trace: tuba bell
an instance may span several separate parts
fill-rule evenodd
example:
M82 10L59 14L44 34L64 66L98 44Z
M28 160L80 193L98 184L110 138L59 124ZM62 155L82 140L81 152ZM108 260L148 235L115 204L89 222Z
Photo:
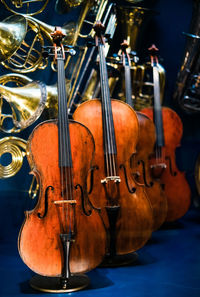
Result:
M183 111L184 111L188 114L199 113L200 111L200 0L194 0L193 4L193 8L192 17L190 25L190 33L184 33L187 37L186 44L182 65L177 77L175 91L173 97Z

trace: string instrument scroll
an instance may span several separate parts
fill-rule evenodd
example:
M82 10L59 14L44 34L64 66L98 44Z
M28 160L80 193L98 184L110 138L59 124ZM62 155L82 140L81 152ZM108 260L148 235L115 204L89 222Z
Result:
M80 123L68 120L68 112L66 96L64 62L66 48L61 44L62 32L59 28L52 34L54 41L53 54L51 47L48 47L45 54L53 55L57 65L58 83L58 121L54 120L49 120L38 125L34 130L29 139L28 147L29 151L29 161L32 165L33 171L40 183L41 187L40 197L36 206L32 211L26 213L26 218L19 235L19 251L23 260L32 270L41 275L48 276L61 276L61 282L62 288L66 288L70 282L71 278L74 277L71 273L81 273L92 269L99 265L103 258L105 253L105 230L98 212L92 206L88 198L86 181L91 164L94 152L94 140L89 130ZM67 52L74 54L72 49L67 48Z

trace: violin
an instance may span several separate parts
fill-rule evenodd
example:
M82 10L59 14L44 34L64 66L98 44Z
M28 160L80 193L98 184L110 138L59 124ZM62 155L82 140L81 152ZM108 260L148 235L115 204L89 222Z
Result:
M154 103L153 108L146 108L141 111L153 120L156 128L156 142L153 153L149 159L149 164L152 176L161 183L166 195L168 203L168 209L166 221L174 221L182 217L189 209L191 197L191 191L185 176L184 172L179 171L176 164L175 150L180 144L183 132L183 126L180 118L175 111L166 107L161 107L160 98L160 90L158 66L158 58L156 54L158 50L154 45L148 50L150 51L151 63L153 71L154 99Z
M133 172L134 170L133 176L137 185L145 185L145 190L150 201L152 206L153 214L154 219L153 230L156 230L162 225L166 218L167 212L167 200L164 192L159 182L152 178L148 165L148 157L153 150L156 139L155 129L153 121L145 115L140 112L136 112L138 118L139 124L139 139L137 145L137 152L134 156L132 164ZM122 62L124 70L125 84L125 93L126 103L130 105L134 109L134 103L132 99L131 71L131 62L130 57L127 50L128 44L125 39L121 45L122 55Z
M88 198L87 191L87 176L91 165L95 147L93 138L91 132L82 124L74 121L68 120L68 112L66 96L64 64L65 50L61 42L62 34L61 29L58 28L53 34L54 45L53 49L55 62L57 64L58 86L58 120L49 120L39 124L33 131L28 140L28 160L40 186L40 195L36 207L32 210L26 212L25 220L19 234L18 245L20 256L27 266L35 272L41 275L48 276L61 276L67 280L71 273L78 273L87 271L93 269L101 263L105 254L106 246L106 233L98 210L94 209Z
M95 153L91 187L89 189L89 196L94 206L101 209L101 216L104 222L107 232L108 243L107 248L107 255L112 258L116 255L122 255L130 253L142 247L151 236L153 220L151 207L143 187L136 187L136 185L131 177L130 166L130 159L135 150L138 139L138 122L136 114L132 108L122 101L111 99L108 82L108 76L104 51L105 41L103 34L104 28L100 22L96 22L94 29L96 33L95 38L95 43L98 48L100 75L101 99L93 99L85 102L78 106L74 113L73 118L87 126L93 134L96 148Z

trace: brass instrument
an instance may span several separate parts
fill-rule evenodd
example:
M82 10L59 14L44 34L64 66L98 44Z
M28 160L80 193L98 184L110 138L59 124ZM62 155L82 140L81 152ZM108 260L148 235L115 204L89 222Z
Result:
M129 52L134 53L133 51L137 50L139 46L140 31L144 23L152 13L152 11L148 9L140 7L130 6L119 6L117 9L117 16L118 26L116 31L120 31L120 35L123 41L124 39L129 40ZM135 56L131 62L132 88L132 97L134 102L134 106L136 110L140 110L143 108L148 107L153 105L152 101L153 99L153 90L152 69L150 63L140 64L139 65L138 60ZM120 54L114 57L108 57L107 62L108 65L111 69L111 73L109 76L109 83L111 95L115 90L115 88L119 89L118 94L119 99L125 100L125 85L123 84L123 80L120 61ZM90 99L98 97L99 90L98 75L95 69L93 69L89 79L88 80L82 93L81 96L82 101L90 100ZM160 84L160 97L163 101L165 82L165 71L163 67L159 64Z
M79 28L77 32L77 40L76 44L78 44L78 37L87 39L93 37L95 33L93 27L94 23L98 20L104 24L106 28L106 34L107 32L111 38L114 33L116 25L116 16L113 3L107 0L97 0L91 2L94 6L90 7L92 11L90 11L93 16L92 21L88 21L81 17L82 22L80 22ZM68 99L68 104L70 111L71 111L77 102L74 102L78 99L76 97L80 95L82 96L82 84L84 80L88 80L87 76L91 76L91 73L86 75L87 71L91 65L91 61L95 62L96 58L94 55L94 47L90 48L86 46L79 47L80 51L79 56L73 71L70 75L71 75L71 80L73 81L72 90ZM91 27L85 35L81 33L81 29L83 24L87 24ZM85 6L88 1L85 1L84 4ZM84 60L86 62L83 66ZM106 50L108 51L109 46Z
M11 156L11 160L10 164L3 166L5 165L0 164L0 178L4 179L15 175L20 169L23 163L23 159L26 154L26 141L20 138L12 136L8 137L5 137L1 139L0 140L0 157L1 157L5 154L9 153Z
M40 82L33 81L22 87L13 88L2 85L0 85L0 93L3 98L9 103L12 110L13 120L14 125L21 130L24 129L34 123L40 116L44 108L46 101L47 96L46 93L46 85ZM3 121L6 118L1 117L1 126L3 126Z
M153 14L152 10L146 8L133 6L121 6L117 7L117 18L119 23L121 42L123 42L123 40L127 40L128 43L132 51L138 51L139 47L141 31L143 26L147 23L148 18ZM119 39L119 43L120 45L120 41Z
M1 139L0 140L0 157L1 159L4 154L9 154L11 158L10 164L4 165L0 163L0 179L4 179L9 178L17 174L18 172L21 168L23 164L24 157L27 155L26 150L27 145L27 141L21 138L12 136L8 136L10 137L5 137ZM35 176L33 176L30 187L28 192L31 199L33 199L37 196L39 189L39 184L38 184Z
M82 4L85 0L57 0L55 5L55 9L58 13L62 14L67 12L72 8L76 7Z
M18 16L20 15L16 16L11 16L7 18L2 22L0 22L0 62L2 62L10 58L16 51L21 45L23 40L25 37L27 29L27 24L26 20L24 16Z
M0 77L0 130L7 133L15 133L19 132L34 123L39 117L45 108L47 108L49 112L51 118L55 118L57 114L57 89L56 85L51 85L47 86L40 82L33 81L26 76L19 74L8 74ZM10 105L12 114L6 114L2 113L3 99ZM14 127L10 129L6 129L4 126L4 122L9 118L13 121ZM66 79L66 88L68 94L70 91L70 83ZM11 83L16 83L17 87L9 87L4 85Z
M50 33L54 31L54 26L49 25L31 16L25 15L15 15L5 19L5 20L0 23L0 62L8 69L18 73L26 73L34 71L38 68L39 69L45 69L47 65L47 60L43 59L42 54L42 48L45 42L44 37L50 42L52 43L52 39ZM75 23L71 22L62 28L62 30L66 35L64 42L64 44L72 44L74 41L74 36L76 31L76 27Z
M153 90L153 80L151 80L152 76L152 68L149 62L142 65L140 65L132 61L131 65L132 87L132 99L134 103L134 109L139 111L140 110L147 107L153 106L154 91ZM158 63L157 67L158 67L160 86L160 98L161 102L163 101L165 84L165 71L163 67ZM123 83L122 87L122 91L118 95L121 100L125 101L125 87Z
M176 84L176 88L173 96L174 100L178 103L182 110L189 114L198 113L200 112L200 0L193 0L193 8L192 17L190 25L190 33L183 33L187 36L186 44L183 61L179 72L177 78Z
M10 12L18 14L23 13L31 15L39 14L40 13L45 9L49 1L50 0L1 0L1 1Z

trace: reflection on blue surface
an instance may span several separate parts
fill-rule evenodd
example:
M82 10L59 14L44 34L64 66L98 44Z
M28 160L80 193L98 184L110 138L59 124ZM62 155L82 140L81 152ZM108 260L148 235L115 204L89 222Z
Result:
M84 290L69 294L79 297L119 296L128 297L170 297L200 297L200 213L196 210L192 210L176 224L168 225L153 234L151 239L147 245L138 252L139 257L135 265L117 268L98 268L88 273L91 282L89 287ZM1 244L0 251L0 278L1 282L0 289L0 296L15 296L34 295L52 296L51 294L38 292L29 287L28 281L33 274L21 260L18 254L16 242L11 241L7 243ZM53 296L64 296L62 294L54 294Z

